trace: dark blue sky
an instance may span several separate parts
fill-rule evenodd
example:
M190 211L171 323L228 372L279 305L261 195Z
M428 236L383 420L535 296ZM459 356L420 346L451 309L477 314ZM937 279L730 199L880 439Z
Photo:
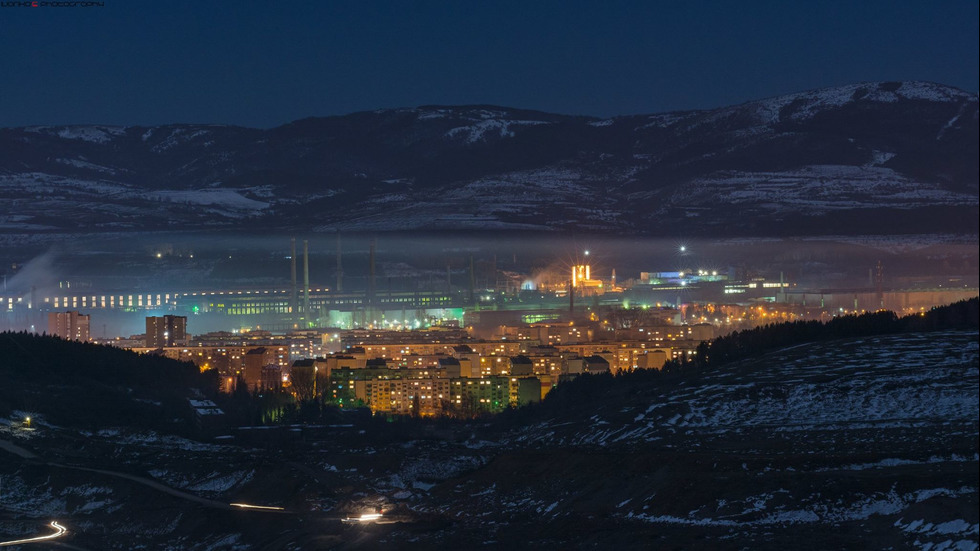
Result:
M442 2L390 1L165 1L105 0L102 8L0 8L0 126L91 123L137 125L194 122L269 127L304 117L427 104L494 104L564 113L603 116L715 107L789 92L870 80L929 80L978 92L978 1L837 1L619 2L447 0Z

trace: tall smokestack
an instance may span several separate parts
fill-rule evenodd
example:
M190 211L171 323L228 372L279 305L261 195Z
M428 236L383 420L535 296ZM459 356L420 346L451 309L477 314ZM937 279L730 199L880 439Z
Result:
M376 268L375 264L376 244L376 240L372 239L370 243L369 252L369 270L368 293L368 304L372 305L374 301L376 286L375 288L376 280L375 282Z
M341 293L343 290L343 274L342 259L341 236L339 231L337 232L336 249L336 263L337 277L336 292Z
M303 261L304 283L303 294L304 292L303 312L307 319L309 319L309 268L308 245L308 240L303 240L303 253L304 257Z
M569 280L568 283L569 305L569 311L570 317L574 317L574 296L575 292L574 287L572 280Z
M470 254L469 261L469 295L468 299L470 304L475 304L475 273L473 256Z
M496 252L493 256L492 271L494 282L493 280L493 285L492 289L496 292L498 283L497 270L497 257Z
M294 236L291 240L291 297L290 306L294 319L298 313L297 292L297 274L296 251L296 240Z
M875 270L875 288L876 292L877 306L879 309L884 308L883 291L883 267L881 261L879 260L876 265Z
M776 300L777 303L781 303L785 302L784 272L780 271L779 289L777 293Z

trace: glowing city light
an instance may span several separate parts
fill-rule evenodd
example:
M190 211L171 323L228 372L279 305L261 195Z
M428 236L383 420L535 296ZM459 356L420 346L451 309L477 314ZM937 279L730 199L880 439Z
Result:
M378 520L382 518L382 513L365 513L357 517L347 517L341 520L344 522L370 522Z
M230 503L231 506L240 508L244 509L267 510L278 511L282 511L285 509L282 507L266 506L255 505L243 503Z

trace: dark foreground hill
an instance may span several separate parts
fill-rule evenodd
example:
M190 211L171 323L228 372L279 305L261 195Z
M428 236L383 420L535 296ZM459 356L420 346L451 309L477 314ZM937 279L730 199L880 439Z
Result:
M66 341L60 338L23 333L0 332L0 417L5 418L17 411L27 414L40 412L49 422L74 428L102 427L107 425L181 432L186 432L190 412L187 399L195 393L214 391L218 388L214 373L203 374L193 364L151 355L140 355L113 347Z
M711 110L594 119L491 106L431 106L305 119L268 130L209 125L174 125L154 127L69 126L0 129L0 197L8 209L0 215L0 231L19 234L202 228L341 231L427 229L526 229L669 235L754 235L975 233L978 216L978 96L942 85L918 82L877 82L798 93Z

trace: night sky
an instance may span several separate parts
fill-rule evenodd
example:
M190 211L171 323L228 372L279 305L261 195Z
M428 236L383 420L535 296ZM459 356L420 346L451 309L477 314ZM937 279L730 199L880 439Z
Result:
M0 7L0 127L47 124L90 124L143 125L196 122L271 127L304 117L332 115L379 108L440 104L492 104L562 113L602 116L717 107L789 92L873 80L928 80L978 92L978 1L876 1L612 2L459 0L438 2L156 1L104 0L104 8Z

